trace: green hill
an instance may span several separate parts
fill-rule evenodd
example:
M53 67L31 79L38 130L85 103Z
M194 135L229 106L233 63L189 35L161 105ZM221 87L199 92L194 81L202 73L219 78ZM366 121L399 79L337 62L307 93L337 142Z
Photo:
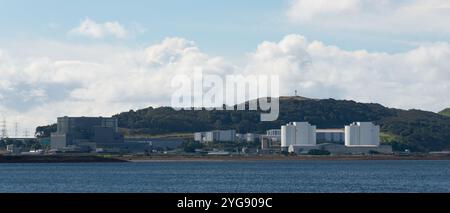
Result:
M399 150L408 148L414 151L430 151L450 149L450 117L446 117L436 113L418 110L404 110L387 108L379 104L367 103L359 103L352 101L327 99L319 100L296 97L282 97L280 101L280 115L278 120L271 122L260 122L260 112L254 111L177 111L169 107L153 108L151 107L135 111L124 112L117 115L120 127L126 129L129 134L144 135L157 135L175 133L187 133L217 129L235 129L241 133L251 132L262 133L269 129L278 128L282 125L294 121L307 121L319 128L341 128L355 121L373 121L380 126L383 134L382 140L393 145L394 149ZM50 129L41 126L40 131Z
M445 116L450 117L450 108L447 108L445 109L438 113Z

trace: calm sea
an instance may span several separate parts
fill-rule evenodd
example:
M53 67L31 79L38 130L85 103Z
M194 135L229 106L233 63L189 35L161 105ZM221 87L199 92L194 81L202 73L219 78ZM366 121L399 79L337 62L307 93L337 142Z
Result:
M159 162L137 163L92 163L70 164L0 164L0 192L450 192L450 161L274 161L244 162Z

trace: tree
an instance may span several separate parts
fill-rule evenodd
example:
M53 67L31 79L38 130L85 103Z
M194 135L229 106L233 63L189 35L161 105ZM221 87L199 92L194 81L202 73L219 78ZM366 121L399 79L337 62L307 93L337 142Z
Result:
M36 137L39 138L43 138L50 137L51 133L57 131L57 124L51 124L53 125L41 126L37 127L35 133Z
M199 142L192 141L188 141L188 142L183 143L182 148L183 146L183 150L187 153L195 153L196 149L200 149L203 148L203 144L202 144Z

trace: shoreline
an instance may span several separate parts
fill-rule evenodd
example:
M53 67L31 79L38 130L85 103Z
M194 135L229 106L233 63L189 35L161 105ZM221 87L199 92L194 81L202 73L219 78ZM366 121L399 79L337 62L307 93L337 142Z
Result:
M423 160L450 160L450 155L442 156L397 156L391 155L393 156L207 156L203 157L191 156L172 156L168 157L164 156L144 157L118 158L130 162L140 163L147 162L219 162L242 161L256 162L259 161L372 161L395 160L408 160L412 161Z
M180 155L166 156L112 156L90 155L42 155L26 156L0 155L0 164L9 163L127 163L166 162L221 162L244 161L250 162L265 161L372 161L395 160L405 161L430 160L450 160L450 155L413 155L409 156L387 155L372 155L360 156L350 155L328 156L308 156L304 155L298 156L266 155L259 156L253 155L243 156L245 155L223 156L184 156Z
M4 155L0 157L0 164L17 163L119 163L128 162L117 158L107 158L98 156L88 155L78 155L80 156L73 155L67 156L69 155L42 155L26 156L28 155L22 156Z

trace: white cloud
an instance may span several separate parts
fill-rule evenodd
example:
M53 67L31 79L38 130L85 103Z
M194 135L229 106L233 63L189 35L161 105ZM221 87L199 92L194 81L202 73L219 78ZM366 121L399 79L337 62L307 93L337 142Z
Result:
M0 73L2 77L0 83L0 116L6 114L11 122L19 120L31 127L48 123L55 122L55 117L64 115L79 116L83 115L90 116L110 116L118 112L141 108L153 105L167 105L170 101L170 97L175 88L170 87L171 79L177 74L191 75L193 71L200 68L207 73L221 73L228 72L232 69L222 58L209 56L198 49L193 42L182 38L168 38L160 43L141 49L129 49L93 45L89 48L81 47L77 45L62 44L56 45L51 41L49 47L58 47L52 50L47 49L46 51L56 51L48 57L40 55L14 61L12 56L8 56L5 51L0 51ZM89 61L85 58L84 54L89 54Z
M129 32L120 23L115 21L102 23L98 23L88 18L85 19L85 20L80 23L80 25L70 31L69 34L84 36L97 39L102 38L109 36L112 36L116 38L123 39L129 36Z
M313 18L317 16L330 14L337 15L342 15L342 13L345 13L358 10L359 8L360 0L340 0L336 1L322 0L296 0L291 2L290 7L288 11L288 14L292 19L300 21L308 21Z
M9 122L19 121L30 129L35 126L55 122L55 117L64 115L77 116L108 116L131 109L137 109L149 106L168 105L174 88L170 87L171 79L177 74L192 75L193 71L200 68L206 72L222 75L234 73L245 74L279 74L281 82L281 94L291 95L297 90L306 97L349 99L368 102L378 102L390 107L411 108L418 108L437 111L450 106L450 71L450 45L446 43L434 43L420 46L407 52L395 54L369 52L364 50L354 51L347 51L335 46L327 45L319 41L309 41L301 35L288 35L278 42L263 41L253 53L249 54L244 64L236 64L223 58L210 56L199 49L194 42L181 38L168 38L158 43L145 48L135 49L110 45L98 45L82 46L51 42L43 44L35 43L19 49L26 53L0 49L0 115L6 115ZM27 49L42 49L42 45L48 47L42 52L27 51Z
M278 43L270 42L263 42L251 56L250 62L246 69L248 73L270 73L279 74L284 86L281 90L283 94L293 94L298 89L303 96L326 98L330 97L356 100L360 101L381 103L391 107L410 108L418 108L437 111L450 106L450 100L445 97L450 97L450 73L448 69L450 65L450 45L446 43L435 43L421 46L415 49L400 54L374 53L363 50L353 51L346 51L334 46L326 45L319 41L307 41L304 37L297 35L288 35Z
M291 3L286 12L287 16L291 22L301 24L343 30L361 30L373 32L400 33L440 33L450 34L450 29L447 24L450 22L450 2L446 0L412 0L408 1L386 0L373 1L371 0L341 0L337 1L317 0L291 0Z

